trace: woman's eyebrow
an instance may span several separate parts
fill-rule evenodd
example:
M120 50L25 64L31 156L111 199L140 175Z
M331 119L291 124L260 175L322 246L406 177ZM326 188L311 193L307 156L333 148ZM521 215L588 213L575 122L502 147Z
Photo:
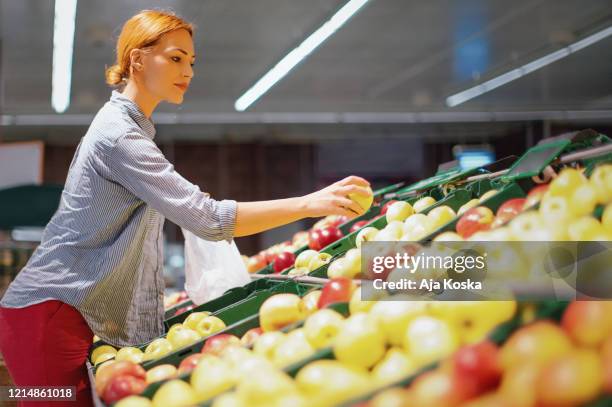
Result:
M187 52L184 50L180 48L176 47L174 48L172 48L171 51L176 50L180 51L182 53L187 56L189 56L188 52ZM195 54L191 57L194 58L196 57Z

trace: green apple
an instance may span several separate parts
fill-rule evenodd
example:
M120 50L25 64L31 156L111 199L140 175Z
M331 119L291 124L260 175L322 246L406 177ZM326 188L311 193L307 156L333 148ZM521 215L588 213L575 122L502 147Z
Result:
M406 330L403 345L404 349L410 354L418 367L421 367L449 356L457 350L459 346L459 339L457 334L453 328L447 323L439 319L428 316L419 316L412 320L409 324Z
M389 206L385 215L388 223L390 223L393 221L398 221L402 222L411 215L415 213L414 209L408 202L402 201L397 201Z
M283 368L292 364L300 361L314 354L315 349L306 338L303 328L291 331L278 345L274 353L273 362L278 368Z
M197 330L197 326L200 321L210 315L210 312L194 312L190 314L189 314L185 320L184 319L183 325L193 330Z
M372 323L378 326L385 336L387 341L392 345L397 346L401 346L404 341L405 333L409 323L418 316L423 316L426 312L426 302L422 301L378 301L371 309L368 317L371 319Z
M445 225L449 222L453 220L457 215L453 209L446 205L442 205L433 209L428 213L427 217L431 222L431 227L433 231Z
M146 372L146 383L150 384L154 382L171 379L176 377L177 372L177 368L170 364L163 364L154 367L150 369Z
M355 239L355 243L357 248L360 248L363 242L370 241L374 240L375 236L379 233L379 230L373 227L365 227L358 232Z
M414 210L417 214L421 212L430 206L436 203L436 200L432 197L427 196L420 199L416 201L413 205Z
M116 361L120 361L124 360L132 362L137 364L142 362L144 356L143 352L139 349L135 347L123 347L116 353L115 358Z
M203 338L213 334L222 330L226 327L225 323L219 318L215 316L209 315L197 323L196 329L197 333Z
M212 356L204 356L198 363L192 372L190 378L190 383L196 395L197 402L203 402L231 389L236 385L237 381L236 374L229 364L223 360Z
M318 252L314 250L309 249L302 251L296 258L294 263L294 267L297 268L303 268L301 267L309 268L309 264L312 259L319 254L318 253Z
M172 352L173 351L173 347L170 341L166 338L159 338L152 341L146 348L144 354L143 361L154 360L158 359Z
M272 360L277 346L283 341L286 335L282 332L278 331L274 331L270 332L266 332L257 338L254 344L253 350L255 354L260 355L270 360Z
M197 398L195 393L189 384L184 381L178 379L174 379L163 384L155 393L153 397L153 407L166 407L170 406L177 407L186 407L191 406L197 403Z
M168 339L172 345L173 349L176 350L190 345L199 341L202 337L197 332L188 328L183 329L175 330L171 337L170 334Z
M414 373L415 373L418 367L412 358L407 355L404 351L396 347L392 347L387 352L384 358L373 368L372 373L373 378L377 381L378 385L383 386L393 383Z
M363 212L364 212L368 211L371 206L373 202L373 192L372 190L369 186L365 189L369 190L367 195L363 195L355 193L352 193L348 194L348 198L352 200L356 203L363 208Z
M307 318L304 325L304 333L307 340L316 350L330 345L341 329L344 322L344 317L339 313L331 309L322 309Z
M264 332L279 330L286 326L301 320L306 316L306 312L303 301L298 295L289 293L283 293L274 295L265 300L259 311L260 326Z
M336 359L345 364L364 368L368 368L374 365L384 356L385 350L385 339L384 335L378 327L372 323L366 314L358 313L349 317L345 322L341 330L337 335L333 345L333 349Z

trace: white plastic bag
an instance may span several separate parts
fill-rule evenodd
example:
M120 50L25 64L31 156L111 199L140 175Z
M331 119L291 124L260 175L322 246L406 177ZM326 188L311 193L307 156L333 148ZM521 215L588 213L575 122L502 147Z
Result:
M187 230L182 229L185 240L185 290L192 301L198 305L218 297L231 288L245 285L251 281L247 270L233 239L230 244L225 240L215 242L202 239Z

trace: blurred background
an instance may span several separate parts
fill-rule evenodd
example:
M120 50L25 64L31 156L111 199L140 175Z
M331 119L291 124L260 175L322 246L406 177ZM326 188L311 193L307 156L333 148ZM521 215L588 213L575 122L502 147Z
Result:
M111 90L104 82L104 68L114 63L114 46L123 23L138 11L149 8L170 8L195 24L196 74L182 106L161 104L153 117L157 130L156 142L181 174L218 199L261 200L303 195L352 173L369 179L374 187L402 181L412 182L434 174L440 165L457 159L468 166L523 152L542 138L588 127L612 135L612 0L429 0L361 0L156 1L112 0L103 1L0 0L0 230L0 262L8 282L26 261L49 212L55 209L75 148L99 108L109 99ZM245 106L241 97L293 50L304 50L305 40L318 43L304 58L294 59L285 75L268 83L268 88ZM305 221L236 241L242 253L251 255L311 225L315 220ZM167 271L179 275L183 265L181 230L169 222L165 226ZM27 184L40 186L17 195L1 193ZM73 41L67 52L57 49ZM330 31L329 24L344 19Z

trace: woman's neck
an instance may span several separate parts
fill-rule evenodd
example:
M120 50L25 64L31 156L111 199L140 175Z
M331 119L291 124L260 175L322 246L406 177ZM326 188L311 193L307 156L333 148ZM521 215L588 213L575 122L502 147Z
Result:
M157 105L159 104L159 100L157 100L146 92L139 88L134 81L128 81L127 85L122 92L122 95L133 101L141 110L147 118L150 118Z

